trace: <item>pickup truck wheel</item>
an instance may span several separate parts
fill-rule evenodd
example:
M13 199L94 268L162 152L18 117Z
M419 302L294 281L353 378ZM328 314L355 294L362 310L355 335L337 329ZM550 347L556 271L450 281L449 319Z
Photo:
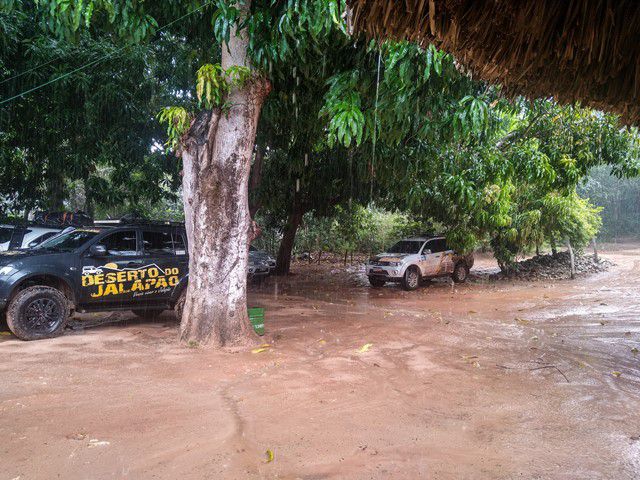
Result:
M61 334L70 315L70 307L67 299L62 292L52 287L38 286L33 286L20 291L11 301L7 309L7 323L10 330L19 338L23 340L32 340L55 337Z
M146 309L136 309L132 310L132 314L133 313L137 316L144 319L153 319L158 317L164 310L165 309L155 309L150 308Z
M379 288L383 287L387 283L384 279L372 276L369 276L369 281L371 285L375 288Z
M419 287L420 283L420 277L421 277L418 267L412 266L406 270L402 280L402 286L405 290L410 291L415 290Z
M460 262L455 265L454 270L452 274L452 278L455 283L464 283L468 276L469 271L466 264L462 262Z

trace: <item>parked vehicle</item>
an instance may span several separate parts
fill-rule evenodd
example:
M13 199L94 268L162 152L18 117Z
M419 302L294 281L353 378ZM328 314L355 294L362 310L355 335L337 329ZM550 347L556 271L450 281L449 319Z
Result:
M250 246L249 251L250 258L254 258L258 261L260 261L267 264L269 272L267 273L272 274L276 267L276 261L268 252L261 250L256 249L254 246Z
M183 225L166 222L147 222L110 226L84 227L60 234L31 249L0 253L0 309L4 310L9 328L19 339L28 340L52 337L61 334L73 312L131 310L137 315L145 317L154 316L168 309L175 309L180 316L188 278L187 238ZM264 262L250 256L248 276L267 276L270 267Z
M16 225L2 224L0 227L0 251L3 251L35 247L47 239L61 232L63 228L29 225L22 226Z
M445 236L432 236L416 237L404 239L391 246L386 253L382 253L371 258L366 265L367 274L372 287L382 287L388 282L398 282L407 290L416 290L422 280L444 276L451 276L454 282L464 282L474 262L473 254L459 255L447 246Z
M30 248L37 246L46 240L62 232L66 229L93 225L93 220L83 212L79 211L75 212L57 212L39 211L34 213L33 220L26 222L22 222L0 225L0 251Z

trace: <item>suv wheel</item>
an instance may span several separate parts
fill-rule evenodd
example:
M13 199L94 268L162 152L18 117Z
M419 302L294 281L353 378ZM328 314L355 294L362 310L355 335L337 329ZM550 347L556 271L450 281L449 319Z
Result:
M452 278L455 283L461 283L465 282L468 276L469 271L465 263L459 261L456 265L452 274Z
M62 292L52 287L38 286L33 286L20 291L11 301L7 309L7 323L11 331L19 338L23 340L32 340L55 337L61 334L70 315L69 302Z
M402 287L406 290L410 291L415 290L419 287L420 283L420 277L421 277L419 269L415 266L410 266L405 272L402 281Z
M133 313L137 316L144 319L153 319L159 316L164 310L165 309L155 309L150 308L146 309L136 309L132 310L132 314Z
M379 288L383 287L386 283L384 279L372 276L369 276L369 281L371 285L375 288Z

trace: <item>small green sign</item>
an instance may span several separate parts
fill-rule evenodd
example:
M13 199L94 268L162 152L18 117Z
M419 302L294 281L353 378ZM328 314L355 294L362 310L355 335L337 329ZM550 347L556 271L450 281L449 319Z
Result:
M250 321L256 333L261 336L264 335L264 308L249 308L248 313Z

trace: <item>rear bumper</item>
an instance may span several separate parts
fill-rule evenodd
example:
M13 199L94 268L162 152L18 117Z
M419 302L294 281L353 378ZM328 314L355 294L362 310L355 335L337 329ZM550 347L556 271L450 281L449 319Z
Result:
M249 267L248 272L248 277L258 277L265 276L269 275L270 271L270 268L266 267Z

